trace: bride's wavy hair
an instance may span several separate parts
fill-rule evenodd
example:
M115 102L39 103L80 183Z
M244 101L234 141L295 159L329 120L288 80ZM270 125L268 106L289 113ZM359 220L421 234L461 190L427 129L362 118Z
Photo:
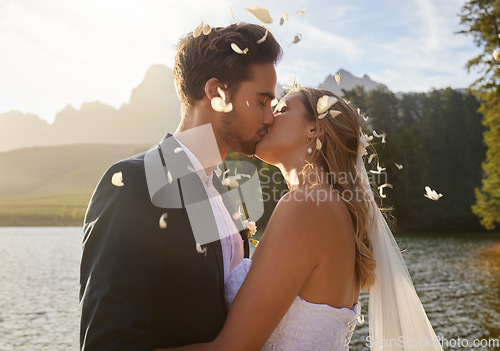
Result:
M322 145L319 151L314 146L311 159L302 170L306 179L308 172L315 172L317 167L322 168L328 175L327 180L331 187L337 192L347 205L355 232L356 248L356 255L355 270L363 290L368 291L375 280L375 275L374 271L376 264L373 254L373 248L369 237L368 226L370 221L369 214L369 198L364 192L356 165L361 128L361 119L359 115L349 104L332 92L326 89L300 88L299 93L307 112L306 119L316 122L316 131L323 129L324 133L319 136ZM323 118L318 118L317 101L324 95L333 96L339 100L328 110L335 110L341 112L335 118L329 113ZM345 194L350 194L348 200Z

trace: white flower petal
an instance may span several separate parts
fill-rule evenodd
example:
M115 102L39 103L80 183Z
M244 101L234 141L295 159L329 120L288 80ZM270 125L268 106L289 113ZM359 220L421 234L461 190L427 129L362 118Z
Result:
M500 58L500 51L496 50L493 50L493 54L492 54L494 59L496 60L494 61L498 60L499 56Z
M196 39L196 37L200 36L203 30L203 20L193 31L193 35Z
M323 113L319 115L318 114L318 119L321 119L325 117L328 113L329 112L325 112Z
M341 111L335 110L330 110L330 114L332 117L333 118L334 118L340 115L341 113Z
M289 20L289 16L287 12L285 12L283 17L285 21Z
M302 36L301 34L297 34L297 36L296 34L292 43L289 45L295 44L299 42L301 40Z
M271 101L271 105L272 107L276 106L279 102L277 98L276 98Z
M111 182L112 182L112 184L118 187L124 186L123 180L123 176L122 172L118 172L113 174Z
M161 215L159 221L159 227L163 229L167 228L167 224L166 219L168 216L168 215L169 214L165 213Z
M200 244L198 243L196 243L196 249L199 254L205 254L205 258L207 255L207 248L202 248Z
M424 196L432 200L436 201L443 196L442 194L438 194L435 190L433 190L428 186L425 187L426 193Z
M247 48L246 47L243 51L237 44L234 43L231 43L231 47L233 50L234 51L239 54L247 54L247 53L249 49Z
M269 31L267 28L266 31L263 37L256 42L258 44L259 44L265 41L267 38Z
M216 170L215 168L214 172L219 179L222 173L222 170L220 169L220 165L217 165Z
M368 164L370 164L376 155L375 153L373 154L371 154L368 159Z
M384 184L378 187L379 191L379 194L381 198L386 198L386 196L383 192L383 189L387 187L392 188L393 188L393 185L387 183L385 184Z
M272 20L273 21L267 8L258 5L254 5L244 9L249 12L253 15L260 21L264 23L272 23Z
M225 103L226 100L226 96L224 91L219 87L217 87L218 92L221 98L222 98Z
M171 184L173 180L173 178L170 171L167 171L167 180L169 184Z
M322 114L324 113L334 105L338 100L336 97L328 95L323 95L322 97L318 99L317 104L317 110L318 114Z
M297 14L302 15L305 13L306 9L305 7L304 9L300 11L296 11Z
M367 116L363 116L363 118L365 122L368 121L369 117Z
M235 20L236 21L232 7L233 6L230 6L231 14L231 15L234 21Z
M239 187L239 183L236 181L242 178L238 176L229 176L221 180L222 185L228 186L234 188Z
M399 170L403 169L403 165L396 163L395 164L398 169Z
M231 102L227 104L225 102L221 97L213 97L211 100L211 105L212 109L218 112L228 113L228 112L232 111L233 107Z
M316 141L316 148L317 150L321 150L322 146L322 144L319 138L317 138Z
M206 35L207 35L211 32L212 28L211 29L210 25L206 24L203 27L203 34Z
M178 147L174 149L174 153L177 154L181 152L183 152L183 151L182 147Z
M341 80L341 76L340 73L336 73L338 74L335 74L335 79L338 85L340 85L342 78Z

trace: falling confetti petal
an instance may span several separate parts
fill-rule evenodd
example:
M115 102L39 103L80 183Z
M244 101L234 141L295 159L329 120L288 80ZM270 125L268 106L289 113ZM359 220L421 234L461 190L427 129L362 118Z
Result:
M203 21L202 21L199 26L196 27L193 31L193 35L195 38L201 35L201 34L203 30Z
M163 229L167 228L167 224L166 219L168 216L168 215L169 214L165 213L161 215L159 221L159 227Z
M172 176L170 171L167 171L167 180L169 184L171 184L173 180Z
M266 31L263 37L256 42L258 44L259 44L265 41L267 38L269 31L267 28Z
M206 24L203 27L203 34L206 35L207 35L211 32L212 28L211 29L210 25Z
M375 154L371 154L368 159L368 164L370 164L375 157L377 155L374 153Z
M268 9L258 5L254 5L244 9L249 12L253 15L260 21L264 23L272 23L272 19L268 10Z
M272 107L276 106L279 102L277 98L276 98L272 100L271 103L271 107Z
M440 192L439 194L434 190L433 190L428 186L425 187L426 193L424 196L432 200L436 201L443 196Z
M357 108L357 111L358 115L361 115L361 111L360 108Z
M257 247L259 243L260 242L254 239L249 238L248 240L254 245Z
M338 74L335 74L335 79L338 85L340 85L342 78L341 80L341 76L340 73L336 73Z
M336 97L328 95L324 95L318 99L317 104L317 110L318 114L322 114L328 111L338 100Z
M387 169L385 168L380 167L379 163L377 163L377 169L376 171L372 170L370 170L370 173L375 174L380 174L383 172L381 171L385 171Z
M324 112L326 113L323 113L319 115L318 114L318 119L321 119L325 117L326 116L328 112Z
M220 178L221 174L222 174L222 170L220 169L220 165L218 165L214 171L217 177Z
M287 12L285 12L283 17L285 21L289 20L289 16Z
M124 186L123 179L123 177L122 172L118 172L113 174L111 182L112 182L112 184L118 187Z
M236 21L232 7L230 5L231 15L234 21L235 20Z
M500 51L494 50L493 51L493 59L494 57L495 61L499 59L498 58L500 57Z
M304 9L300 11L296 11L297 14L302 15L305 13L306 9L305 7Z
M398 169L399 170L403 169L403 165L396 163L395 164Z
M285 20L282 18L280 18L280 20L279 25L283 25Z
M379 190L379 194L381 198L386 198L386 196L383 192L383 189L387 187L391 188L392 190L393 186L393 185L387 183L382 185L381 184L378 188Z
M234 188L239 187L239 183L236 181L242 178L239 176L229 176L227 177L226 177L221 181L222 185L223 185Z
M218 112L228 113L228 112L232 111L233 107L231 102L230 101L227 105L225 102L221 97L213 97L211 100L211 105L212 109Z
M174 149L174 153L177 154L183 151L182 147L178 147Z
M363 118L365 122L368 121L369 117L367 116L363 116Z
M320 140L319 139L318 137L316 140L316 148L317 150L321 150L322 146L322 144Z
M198 243L196 243L196 249L199 254L205 254L205 258L207 255L207 248L202 248L200 244Z
M377 138L382 138L381 143L386 143L385 136L386 138L386 134L385 133L381 134L378 134L374 129L372 135Z
M241 50L237 44L233 43L231 43L231 47L233 50L234 51L239 54L247 54L248 50L250 49L246 48L243 50Z
M340 115L341 113L341 111L335 110L330 110L330 114L332 117L333 118L334 118Z
M220 96L223 100L225 103L226 99L226 96L224 91L219 87L217 87L217 90Z
M301 40L302 36L301 34L297 34L297 36L296 34L292 43L289 45L295 44L299 42Z
M238 212L236 212L233 214L233 218L236 222L236 220L240 220L243 214L242 215L241 208L241 204L238 208Z

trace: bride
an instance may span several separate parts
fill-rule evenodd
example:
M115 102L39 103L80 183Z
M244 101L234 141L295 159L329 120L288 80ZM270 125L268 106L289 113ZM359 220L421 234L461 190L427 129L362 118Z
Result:
M264 235L251 260L245 258L226 280L225 293L230 310L224 326L218 337L210 343L191 345L167 350L347 350L360 313L359 293L361 289L369 292L369 319L370 335L366 345L374 350L442 350L414 288L403 259L391 233L373 197L363 160L370 139L361 133L359 115L345 102L330 91L307 88L299 88L285 96L276 107L274 123L262 141L257 144L256 157L279 167L291 191L281 198L270 219Z

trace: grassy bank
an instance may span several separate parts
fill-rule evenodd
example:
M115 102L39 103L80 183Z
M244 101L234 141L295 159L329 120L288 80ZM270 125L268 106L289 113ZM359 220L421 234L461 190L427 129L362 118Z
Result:
M27 198L22 198L0 201L0 226L77 226L82 225L87 205L92 194L81 194L71 194L49 197Z

